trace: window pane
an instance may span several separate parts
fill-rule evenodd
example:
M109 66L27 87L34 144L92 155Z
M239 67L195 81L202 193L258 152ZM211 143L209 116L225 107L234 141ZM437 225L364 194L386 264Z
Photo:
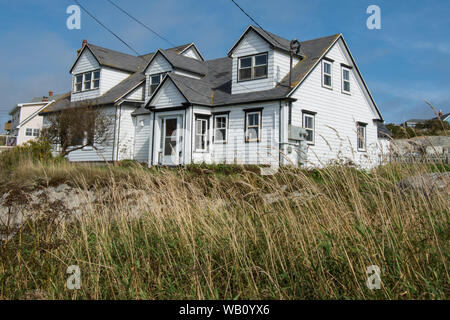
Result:
M150 94L151 94L155 91L158 86L157 84L155 85L150 85Z
M26 132L26 136L32 136L32 129L28 129L27 127Z
M215 141L225 141L226 139L226 129L216 129L215 136Z
M240 69L239 72L239 80L247 80L251 79L251 68L247 68L245 69Z
M76 92L78 92L82 90L82 84L80 83L81 84L76 84L75 89Z
M255 113L253 114L249 114L248 117L248 125L250 126L254 126L259 125L259 114Z
M226 118L224 117L216 117L216 128L226 128Z
M161 83L160 82L160 75L155 75L157 76L152 76L151 79L151 83L152 85L157 84Z
M347 70L343 70L343 76L344 80L349 80L349 71Z
M258 139L259 132L259 128L255 127L256 128L249 128L248 131L248 136L249 140L254 140Z
M94 80L93 83L93 88L99 88L99 80Z
M313 129L314 127L313 122L313 118L309 116L305 116L305 128Z
M350 92L350 82L346 81L344 81L344 91Z
M327 75L324 75L324 85L329 86L331 86L331 76Z
M265 65L263 66L255 67L254 70L254 77L257 78L266 77L267 75L267 66Z
M313 130L308 130L308 129L306 130L307 132L306 140L309 142L313 142Z
M77 75L76 78L76 83L81 83L82 81L82 77L84 76L80 75Z
M324 72L328 74L331 74L331 64L327 63L324 63Z
M91 73L87 73L83 76L86 77L84 79L85 83L86 81L90 81L91 79L91 75L92 77Z
M246 58L241 58L240 61L240 68L247 68L252 66L252 57L248 57Z
M255 64L256 66L261 65L266 65L267 63L267 56L265 53L264 55L260 55L255 57Z
M90 90L91 88L91 82L85 82L84 85L84 90Z

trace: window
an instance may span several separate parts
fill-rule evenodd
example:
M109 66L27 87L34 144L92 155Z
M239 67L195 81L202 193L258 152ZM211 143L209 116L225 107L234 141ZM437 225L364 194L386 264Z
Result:
M243 57L238 59L238 81L242 81L258 79L265 78L267 77L268 69L267 65L268 63L268 57L267 53L263 53L265 54L261 54L247 57Z
M161 74L152 75L150 76L149 91L149 95L152 95L163 79L164 77L167 73L159 73Z
M315 115L310 113L305 113L304 111L303 116L303 128L305 128L307 133L306 139L307 143L312 144L316 143L315 142Z
M27 128L26 131L26 136L32 136L33 130L31 128Z
M246 137L245 141L248 142L260 142L261 134L261 111L250 111L246 113L246 130L245 135L246 133Z
M342 67L342 91L345 93L350 93L351 89L350 84L350 69L345 67Z
M217 143L226 143L227 141L227 128L228 116L226 115L217 115L215 116L214 135L214 142Z
M95 70L97 71L92 71L81 74L75 75L74 88L74 92L88 91L90 90L97 89L99 88L100 74L100 70Z
M33 135L34 137L38 137L40 133L40 129L33 129Z
M322 84L323 86L331 89L332 87L332 63L328 61L323 60L323 74L322 79L323 83Z
M358 151L365 151L366 149L366 127L367 125L363 123L358 123L357 126L357 145Z
M208 149L208 122L209 122L207 118L199 117L197 117L196 120L195 142L195 150L198 152L206 152Z

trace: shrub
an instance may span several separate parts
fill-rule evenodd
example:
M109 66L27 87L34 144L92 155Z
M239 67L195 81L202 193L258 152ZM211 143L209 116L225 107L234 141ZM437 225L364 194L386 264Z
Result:
M0 153L0 168L2 172L7 172L12 170L22 161L27 161L38 162L36 161L46 162L53 159L51 146L49 142L40 138L39 140L32 140L22 145L13 148L4 152Z

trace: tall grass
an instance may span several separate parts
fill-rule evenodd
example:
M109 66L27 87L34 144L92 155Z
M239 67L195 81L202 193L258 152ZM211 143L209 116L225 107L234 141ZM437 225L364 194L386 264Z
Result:
M26 191L67 182L85 194L96 192L98 199L86 206L80 219L72 222L55 219L59 209L54 203L36 208L36 219L29 220L11 240L3 243L0 250L0 299L40 298L55 299L447 299L450 286L448 270L449 252L449 196L446 190L402 190L396 185L401 178L448 169L429 165L390 165L378 168L369 173L341 166L315 171L283 170L274 176L262 176L248 168L233 167L224 174L211 167L194 166L183 169L146 169L136 166L125 168L78 166L66 163L49 164L24 162L7 176L10 181L21 181L20 189ZM66 267L77 264L81 270L81 290L66 289ZM381 268L381 290L371 290L366 286L367 268L375 264Z

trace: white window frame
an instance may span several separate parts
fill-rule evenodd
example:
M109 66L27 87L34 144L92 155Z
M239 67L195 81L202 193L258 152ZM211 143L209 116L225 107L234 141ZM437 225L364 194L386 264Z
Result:
M214 116L214 143L223 144L227 143L228 129L228 114L219 114ZM216 134L218 130L225 130L224 140L216 140ZM225 118L225 127L217 127L217 119L220 118Z
M40 129L33 129L33 137L39 137L40 133Z
M28 136L33 136L33 129L31 128L26 128L25 131L25 135Z
M83 73L77 74L74 75L74 85L73 92L76 93L90 91L99 89L100 81L100 69L96 69L98 70L95 70ZM91 79L87 81L86 80L86 75L87 75L90 74ZM90 83L90 88L86 89L85 83ZM77 82L77 77L78 77L81 76L81 82ZM77 85L81 85L81 90L77 90ZM98 74L98 78L94 78L96 73ZM96 84L97 81L97 86Z
M367 149L367 124L359 122L357 124L357 131L356 129L357 135L357 150L361 152L365 152ZM363 146L361 149L360 144L361 140L363 142ZM360 129L363 129L361 134ZM360 139L362 138L363 140Z
M249 56L238 57L237 81L240 82L250 81L255 80L264 79L268 78L268 66L269 60L268 62L269 57L267 52L263 53L261 53ZM255 68L258 67L262 67L260 66L265 66L266 73L264 76L256 77L255 76ZM251 73L250 78L242 79L240 77L240 70L242 70L243 69L251 69ZM251 57L251 66L249 67L242 68L241 65L241 60L246 59ZM256 65L256 57L262 56L266 56L266 64L258 65Z
M342 92L346 94L351 94L351 69L347 67L343 66L342 65L341 76L342 80L341 84L342 88ZM345 71L347 71L349 76L349 78L347 81L344 77ZM349 87L350 90L345 90L345 83L348 83Z
M205 117L198 117L198 115L195 119L195 138L194 142L195 146L195 152L208 152L208 140L209 142L208 136L209 132L208 131L208 125L209 119ZM199 148L197 145L197 138L198 136L203 137L204 141L205 141L204 146L204 148ZM198 133L198 129L203 127L201 124L199 127L199 123L205 123L205 132Z
M255 142L259 142L261 141L262 117L262 111L257 110L259 111L246 111L245 117L245 141L246 143ZM254 114L258 114L258 124L254 125L249 125L249 116ZM252 128L258 128L258 135L256 139L250 139L249 136L249 129L251 129Z
M168 72L162 72L164 73L154 74L149 75L149 80L148 91L150 97L153 93L154 93L161 83L164 77ZM157 77L155 76L159 76L159 81L157 85L156 86L152 92L151 88L153 84L152 81L152 79L153 77Z
M333 89L333 62L324 59L323 61L322 59L322 86L329 89ZM331 65L330 66L330 73L326 73L325 70L325 64ZM327 85L325 82L326 75L327 76L329 76L331 85Z
M302 115L302 124L303 128L307 130L312 132L312 141L310 141L306 140L307 144L312 145L316 144L315 143L315 114L307 112L303 112ZM306 122L306 118L311 118L312 120L312 128L308 128L305 126Z

